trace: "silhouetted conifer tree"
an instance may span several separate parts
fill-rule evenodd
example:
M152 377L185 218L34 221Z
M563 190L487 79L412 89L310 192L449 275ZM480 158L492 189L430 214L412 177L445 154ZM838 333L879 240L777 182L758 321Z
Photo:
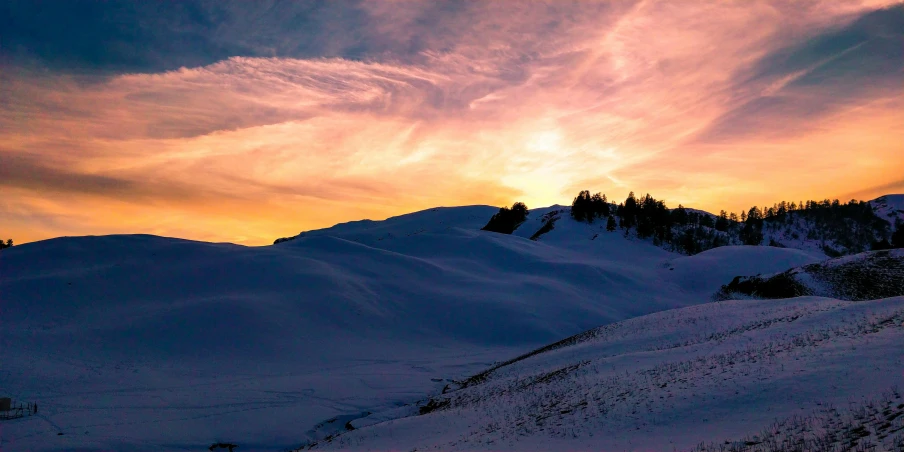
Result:
M686 210L683 205L679 204L679 205L672 213L672 218L674 223L678 225L683 225L687 224L688 220L688 215Z
M519 225L525 221L528 213L528 208L523 202L517 202L510 208L504 207L500 208L499 212L492 217L487 224L481 230L506 234L511 234Z
M622 221L622 227L627 230L629 230L636 225L636 216L638 208L638 204L633 191L631 191L623 204L621 217Z
M890 245L894 248L904 248L904 223L898 223L895 231L891 236L891 241Z
M715 229L719 231L723 231L723 232L727 230L729 225L727 212L725 210L721 210L720 213L715 222Z
M571 214L574 219L578 221L585 221L592 223L594 219L598 217L603 218L607 217L610 213L610 207L606 195L598 193L591 196L589 191L583 190L574 199L572 205Z

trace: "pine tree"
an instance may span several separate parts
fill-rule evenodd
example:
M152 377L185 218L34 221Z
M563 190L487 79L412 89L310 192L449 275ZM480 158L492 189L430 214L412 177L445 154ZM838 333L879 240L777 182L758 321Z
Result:
M763 217L761 212L758 208L757 206L752 206L747 213L747 222L752 222L757 220L761 220Z
M630 230L636 223L636 216L638 208L638 204L633 191L631 191L625 201L622 209L622 225L626 230Z
M715 222L715 229L719 231L723 231L723 232L727 230L729 225L727 212L725 210L721 210L717 219Z
M519 225L525 221L528 213L528 208L523 202L517 202L510 208L502 207L489 221L482 229L487 231L506 234L511 234Z
M616 230L617 225L616 224L615 218L611 215L609 215L607 220L606 229L606 230L611 232Z
M578 221L585 221L592 222L593 218L592 209L592 198L588 190L582 190L574 199L572 205L571 214L574 219Z
M682 204L678 204L680 205L672 212L672 219L674 223L679 225L683 225L687 224L688 220L688 215L686 210Z
M891 236L891 246L894 248L904 248L904 223L898 223L895 232Z
M602 194L598 192L591 197L591 212L594 217L598 216L602 218L609 216L609 205L607 200L606 195Z

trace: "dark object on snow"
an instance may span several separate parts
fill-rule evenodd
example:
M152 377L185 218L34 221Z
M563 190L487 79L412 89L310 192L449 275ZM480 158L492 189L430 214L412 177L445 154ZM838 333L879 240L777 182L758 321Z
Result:
M422 415L438 410L448 407L451 403L451 399L440 399L438 400L434 399L430 399L427 404L419 408L419 414Z
M234 444L228 443L213 443L209 448L210 451L214 451L216 449L228 449L229 452L233 452L233 449L237 448L238 446Z
M752 276L748 277L742 276L737 276L727 285L723 285L715 299L724 300L732 299L735 294L742 294L759 298L773 299L790 298L811 295L807 287L796 280L793 276L792 270L769 277Z
M574 199L572 205L571 214L574 219L578 221L585 221L591 224L595 218L605 218L609 216L611 207L606 196L600 193L593 194L592 196L588 190L582 190Z
M554 224L559 218L559 211L554 211L544 215L542 219L544 222L543 226L530 237L530 240L536 241L543 235L549 232L554 229Z
M511 208L504 207L500 208L499 212L492 217L487 224L481 229L483 230L505 234L511 234L520 224L524 222L528 214L528 210L525 204L517 201Z
M897 228L891 237L891 242L890 244L892 248L904 248L904 224L899 224Z
M740 295L769 299L788 298L811 295L823 296L852 301L870 300L904 295L904 251L895 249L867 252L794 268L773 275L741 276L735 277L728 285L723 285L714 297L717 300L728 300Z
M30 416L37 413L37 405L30 403L22 403L14 404L11 398L2 397L4 398L0 398L0 420L8 420L20 418L26 416Z

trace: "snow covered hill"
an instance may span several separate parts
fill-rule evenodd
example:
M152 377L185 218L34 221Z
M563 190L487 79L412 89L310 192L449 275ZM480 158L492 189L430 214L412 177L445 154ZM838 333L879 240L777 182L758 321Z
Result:
M757 211L758 219L738 222L726 216L722 218L706 212L689 208L671 209L664 217L659 213L630 216L628 223L637 223L643 216L649 223L655 216L659 233L645 227L646 240L668 250L685 254L694 254L711 249L732 245L751 245L798 249L827 257L834 257L890 247L891 234L904 223L904 195L886 195L868 202L808 201L804 209L784 203L780 207ZM519 226L514 235L541 241L548 241L550 232L555 230L561 219L571 216L571 207L557 206L532 210L526 221ZM638 227L621 228L626 219L616 206L609 204L612 228L607 228L608 218L590 215L592 228L583 228L576 234L591 233L590 238L604 233L621 233L636 237L641 233ZM571 242L574 237L560 233L553 235Z
M426 233L442 233L456 228L471 231L479 230L498 209L490 206L476 205L478 206L444 207L439 207L393 217L381 221L363 220L341 223L331 227L317 230L305 231L296 236L277 239L276 244L304 237L330 236L372 245L384 240L388 240Z
M884 219L893 225L899 222L904 222L904 194L892 194L882 196L871 201L870 202L876 212L876 214Z
M766 245L793 248L824 254L831 257L854 254L870 250L880 242L888 241L891 232L895 231L904 220L904 195L886 195L861 204L852 204L837 206L824 199L819 207L806 210L797 210L773 216L760 221L758 231L762 236L761 244ZM737 228L730 228L728 236L737 232Z
M572 230L574 237L552 235L552 244L478 230L494 209L470 207L426 211L389 221L343 225L272 246L255 248L145 236L66 237L9 248L0 255L0 286L2 317L0 328L0 389L17 400L39 402L41 415L2 425L3 445L14 450L50 450L72 448L134 449L148 446L190 450L217 441L254 439L254 449L283 449L341 430L349 418L413 401L454 377L459 377L520 352L601 324L703 301L702 292L713 293L722 281L696 291L684 291L681 276L666 267L677 255L615 233L593 240L587 225L567 219L556 234ZM765 261L761 271L778 270Z
M675 258L669 262L669 270L674 271L677 283L686 291L693 291L705 297L713 294L707 290L732 280L735 276L765 273L773 273L793 267L815 263L825 260L820 254L795 249L758 246L725 246L702 252L693 256Z
M379 422L369 424L366 417L351 424L354 429L312 446L316 450L607 450L643 451L688 450L701 443L716 444L706 450L715 450L735 444L760 444L754 437L774 426L818 426L827 409L841 420L858 418L858 410L876 415L851 425L839 423L824 447L808 450L844 450L841 443L871 440L873 446L862 450L898 451L904 442L904 417L900 370L904 360L904 297L859 302L809 297L784 300L718 302L653 314L597 328L523 356L461 381L414 406L372 416ZM801 437L823 432L797 431ZM800 450L787 448L764 448L755 450Z
M783 248L731 246L685 257L619 232L606 231L603 223L577 223L562 206L534 210L512 236L479 230L498 209L486 206L431 209L385 220L347 223L301 235L265 248L207 243L143 235L60 238L13 247L0 252L0 395L42 406L38 415L0 423L1 450L197 450L219 441L240 443L244 450L284 450L384 418L457 380L541 346L600 325L708 302L712 294L737 275L773 273L825 259L818 253ZM558 217L553 228L530 240L553 214Z
M904 249L895 249L868 252L832 259L825 262L796 267L779 273L753 276L737 276L729 284L723 285L715 298L724 300L749 296L763 298L787 298L806 295L815 295L855 301L876 299L904 295Z

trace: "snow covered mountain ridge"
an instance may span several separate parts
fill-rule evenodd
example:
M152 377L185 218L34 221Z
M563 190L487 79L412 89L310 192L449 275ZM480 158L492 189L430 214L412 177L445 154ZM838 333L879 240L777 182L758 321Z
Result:
M634 388L656 366L686 366L690 356L721 360L748 344L759 347L825 331L800 322L803 318L860 325L883 332L845 342L823 341L818 352L844 363L812 373L776 374L768 367L758 370L750 360L719 378L691 372L660 383L678 387L702 375L701 385L732 385L749 400L774 377L783 379L784 390L811 377L824 382L845 366L888 369L902 361L874 338L897 340L895 324L882 320L900 301L870 302L868 312L854 303L822 298L711 303L712 294L737 276L769 275L826 261L824 249L729 244L688 254L654 237L667 232L637 212L629 229L599 218L577 220L566 205L533 210L498 227L514 227L511 234L482 231L499 208L471 206L431 209L385 220L352 222L305 233L272 246L248 247L139 235L61 238L11 247L0 254L0 396L41 406L39 414L0 423L1 450L199 450L218 443L240 444L241 450L287 450L303 444L350 449L397 450L409 443L388 426L411 424L426 443L444 449L580 449L601 444L588 439L593 429L559 430L528 425L507 424L527 412L499 411L500 417L455 404L459 397L528 380L496 386L509 369L531 362L522 375L531 381L515 399L484 399L530 411L546 383L576 371L597 369L578 383L590 392L623 385L601 386L599 381L631 374L624 382ZM741 414L696 436L680 436L691 424L646 431L642 424L671 424L684 405L660 405L641 390L608 409L620 423L693 448L697 441L740 437L762 429L764 417L733 405ZM720 217L686 210L687 223L672 224L674 230L726 234L714 225ZM698 392L684 386L682 404L732 404L730 391ZM566 338L602 328L623 332L619 345L596 345ZM775 325L768 336L719 342L718 338L749 323ZM811 407L809 395L797 406L770 404L780 398L772 387L768 401L749 405L776 415ZM503 432L512 445L481 433L459 446L449 444L463 433L446 428L456 426ZM647 418L625 410L640 401L661 417ZM587 348L588 356L547 363L546 358ZM854 374L840 393L854 398L862 395ZM876 208L894 216L901 212L893 196ZM442 423L458 411L462 422L430 427L432 417ZM645 443L631 439L619 449L643 449ZM480 384L462 385L470 376L488 375ZM664 344L685 344L669 353L658 348ZM790 365L794 351L773 363ZM588 416L591 427L610 418ZM653 237L637 231L652 226ZM751 375L766 376L754 386Z
M521 203L516 203L518 220L508 219L502 222L512 222L504 230L492 225L496 221L515 212L504 207L494 214L489 206L473 206L458 208L436 208L391 218L378 222L367 220L345 223L324 229L302 232L298 236L276 239L275 244L311 235L335 235L364 243L393 238L389 230L404 230L406 234L416 234L448 227L442 219L452 209L467 209L471 219L485 218L482 228L542 241L544 235L553 230L560 219L565 216L587 223L594 231L592 236L619 231L626 235L647 240L670 251L692 254L721 246L734 245L764 245L808 250L834 257L876 249L892 248L895 232L904 229L904 195L886 195L867 202L853 200L847 203L829 200L794 203L783 202L769 208L754 207L740 215L723 211L718 215L681 206L672 210L649 195L635 199L633 192L624 203L613 204L603 195L591 195L583 190L571 207L558 205L529 210ZM896 240L901 242L893 247L904 246L904 234Z

